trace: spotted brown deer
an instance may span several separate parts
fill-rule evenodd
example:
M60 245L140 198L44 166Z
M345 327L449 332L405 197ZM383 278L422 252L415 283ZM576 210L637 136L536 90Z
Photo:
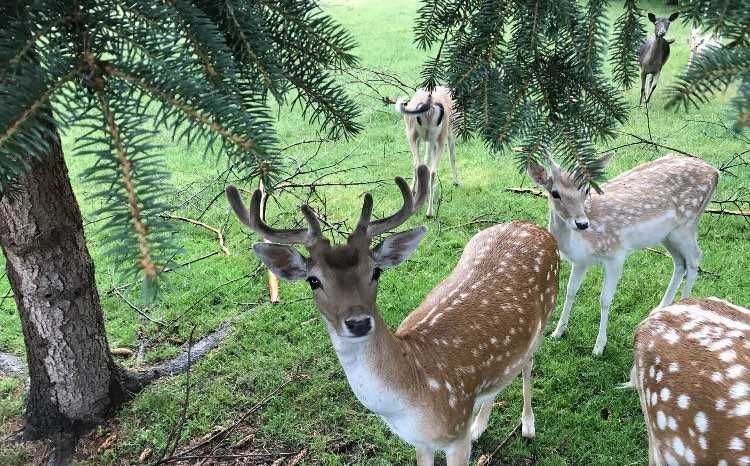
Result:
M553 338L561 338L565 333L576 294L590 266L599 263L604 266L604 281L600 297L601 309L599 331L593 351L593 355L601 355L606 345L609 310L628 255L635 251L662 243L672 256L674 271L660 306L670 305L684 276L683 297L688 297L696 280L702 253L697 242L697 228L699 219L712 196L718 181L718 170L698 158L670 155L642 164L622 174L602 186L602 194L592 193L579 187L570 173L562 169L550 158L549 174L540 164L532 163L528 166L528 175L548 192L549 206L549 229L558 242L562 255L573 264L567 287L565 302ZM610 160L607 155L599 162L604 165Z
M657 85L662 68L667 61L670 55L670 45L673 41L665 38L667 32L671 22L675 21L678 17L678 13L674 13L667 18L657 17L652 13L648 13L648 18L654 25L654 37L649 38L643 42L639 49L637 58L640 68L640 73L641 87L639 104L642 103L645 96L645 102L648 103ZM649 91L645 91L647 76L652 76L648 85Z
M631 383L638 392L648 434L650 465L715 465L722 466L750 464L750 327L750 310L716 298L688 299L654 311L637 327L634 339L634 366L631 372Z
M440 162L446 143L448 145L453 182L454 186L459 184L455 156L455 136L453 130L454 109L453 100L450 89L438 86L431 93L424 89L419 89L410 100L405 97L399 98L395 104L395 110L403 115L406 132L413 158L414 179L416 182L416 170L419 165L426 164L430 171L428 205L426 216L430 219L434 214L434 208L433 199L436 188L435 183ZM426 155L423 163L420 155L420 147L422 142L426 143Z
M252 249L273 272L287 280L308 280L336 352L354 394L366 408L379 415L398 436L416 448L418 466L433 465L434 451L446 451L448 466L467 466L470 456L472 439L477 439L487 426L495 396L521 373L523 381L522 435L530 438L535 436L534 417L531 405L531 374L534 352L543 338L543 329L554 309L558 287L559 260L555 240L546 230L524 221L497 225L477 233L469 242L451 275L431 291L417 309L410 313L395 332L389 330L376 306L376 295L381 271L401 263L412 254L427 230L423 225L388 237L371 249L369 244L377 236L400 226L422 205L427 194L428 168L419 166L416 198L403 178L396 178L404 204L394 215L371 222L372 197L366 193L359 221L345 244L332 246L322 235L319 222L310 207L301 206L309 227L298 230L275 230L264 223L259 216L260 192L255 192L248 211L234 187L227 187L227 197L240 220L271 243L256 243ZM309 254L306 258L291 245L302 244Z

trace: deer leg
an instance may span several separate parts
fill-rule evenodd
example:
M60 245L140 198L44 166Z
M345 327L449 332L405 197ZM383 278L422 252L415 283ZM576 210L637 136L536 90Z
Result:
M645 71L641 70L640 77L641 86L640 90L640 94L639 105L643 104L645 86L646 82L646 75Z
M468 466L471 453L471 441L468 436L466 439L456 442L447 449L446 450L446 459L447 466Z
M653 93L657 85L659 76L660 75L660 71L658 72L653 74L651 78L650 87L650 89L646 98L646 103L648 104Z
M579 264L573 263L566 291L565 301L561 315L556 328L552 335L552 338L557 339L561 338L566 331L572 307L577 293L588 269L588 265L584 264Z
M523 406L521 422L522 422L522 436L526 438L535 438L535 422L533 410L531 402L531 377L533 365L533 357L522 367L523 397Z
M663 244L670 254L673 261L673 274L667 289L659 305L659 309L673 303L677 289L685 274L686 266L686 262L679 246L668 236L663 242Z
M434 451L424 446L416 446L416 452L417 466L434 466Z
M604 270L605 274L604 283L600 296L601 310L599 330L596 342L593 351L593 356L599 356L602 354L607 342L607 330L609 311L617 286L622 275L624 260L624 258L617 258L604 262Z
M681 252L685 258L686 269L687 269L685 282L682 291L682 298L689 297L698 275L699 265L703 255L696 238L697 232L696 233L697 224L684 227L679 231L679 236L678 243L681 248Z
M417 167L421 164L420 151L420 141L415 131L412 133L408 133L407 137L409 141L410 147L413 157L413 177L412 181L411 186L412 191L415 191L416 187L417 177Z
M489 401L481 405L480 409L473 422L471 428L471 435L472 441L478 440L486 429L488 425L489 419L492 409L493 405L493 401Z
M456 186L460 185L457 171L455 155L456 149L455 138L453 134L449 133L448 141L449 149L449 155L454 185Z
M437 141L430 141L428 148L428 165L430 173L428 200L428 206L426 216L431 219L434 215L434 197L437 186L436 180L440 157L442 155L443 147L443 142L439 140Z

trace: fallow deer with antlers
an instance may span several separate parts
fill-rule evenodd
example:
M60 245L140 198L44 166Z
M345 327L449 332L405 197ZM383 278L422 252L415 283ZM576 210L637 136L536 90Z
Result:
M424 203L428 187L429 170L423 165L418 168L417 197L402 178L395 178L403 198L403 206L394 215L371 222L373 198L366 193L359 222L345 244L332 246L322 235L319 222L309 206L301 206L309 228L298 230L276 230L263 223L259 213L261 193L255 192L248 211L235 188L227 187L227 197L240 220L271 243L256 243L252 249L274 273L287 280L308 280L337 355L354 394L366 408L379 415L398 436L416 448L418 466L433 465L434 451L446 451L448 466L467 466L473 441L486 429L495 396L521 372L523 381L522 436L535 436L531 396L531 374L534 352L543 338L543 329L555 306L558 284L559 259L555 240L546 230L524 221L498 225L479 232L469 241L453 273L427 295L423 303L406 318L395 332L389 330L377 309L376 296L381 271L401 263L413 253L427 230L423 225L388 237L371 249L370 244L375 237L400 226ZM310 256L302 256L292 245L302 244Z
M671 155L635 167L602 186L602 194L592 193L581 188L570 173L562 169L549 157L550 172L540 165L532 162L528 167L529 176L549 193L549 229L558 241L562 255L572 263L572 267L562 313L552 337L561 338L565 332L575 297L589 267L599 262L604 268L604 281L601 293L601 312L599 330L593 354L601 355L606 345L609 310L628 255L635 251L662 243L672 256L674 272L659 307L671 304L684 276L683 298L688 297L696 280L702 254L697 241L698 221L716 189L719 173L714 167L697 158ZM604 166L610 160L608 156L599 161Z
M637 327L634 339L634 366L631 372L631 383L638 392L648 434L649 450L649 464L654 465L715 465L722 466L750 464L750 345L750 310L716 298L688 299L654 311Z

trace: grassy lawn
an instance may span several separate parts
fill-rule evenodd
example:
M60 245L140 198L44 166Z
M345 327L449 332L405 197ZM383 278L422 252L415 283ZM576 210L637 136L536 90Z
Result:
M312 303L307 284L282 283L282 304L267 305L265 278L249 248L256 238L241 229L222 196L202 218L206 223L225 228L230 257L220 253L169 273L169 283L159 303L147 310L154 319L179 322L176 331L166 332L154 323L144 322L113 289L136 298L102 254L108 239L99 234L93 213L98 206L86 196L93 187L83 182L78 174L92 161L73 155L75 132L64 137L71 176L87 223L88 244L97 264L97 276L111 346L136 348L140 331L149 342L144 361L150 364L178 353L194 328L196 338L214 330L226 319L238 320L226 343L194 366L191 376L192 390L181 446L235 420L286 382L274 396L245 419L232 440L255 433L251 443L259 451L267 448L277 456L307 448L302 464L414 464L414 452L356 401L339 366L322 321ZM504 464L611 464L626 465L647 463L646 436L636 393L615 389L626 377L632 361L632 329L659 302L671 275L672 263L668 257L644 250L629 258L611 310L608 345L602 358L591 357L599 319L600 269L590 272L578 296L567 335L562 341L545 340L536 356L533 394L537 436L531 443L513 435L496 457ZM430 231L413 258L382 276L378 306L393 329L450 272L469 237L490 224L525 218L545 226L548 207L543 199L505 192L505 187L531 184L517 169L509 154L490 154L480 141L459 141L457 155L461 187L451 186L447 154L440 170L441 194L437 220L414 216L405 227L426 223ZM624 130L700 156L717 166L748 146L716 123L728 121L727 104L734 91L716 97L699 111L675 114L664 110L665 89L687 62L689 27L677 21L668 34L676 40L650 107L650 125L642 108L637 108L638 88L630 89L625 97L634 108ZM416 0L329 0L321 5L357 37L362 66L394 73L409 83L417 82L425 55L412 44L412 26L418 4ZM154 383L83 444L81 464L132 464L146 447L161 450L181 412L185 375ZM377 100L360 84L347 84L361 106L364 132L354 140L322 144L311 165L319 167L343 159L341 167L352 170L325 179L332 182L390 179L411 174L411 160L401 118ZM750 226L742 218L703 216L699 240L705 256L694 296L718 296L748 307L750 303L750 278L746 270L750 253ZM165 157L173 172L171 200L178 214L196 219L223 185L214 181L227 164L199 148L175 145L164 135ZM400 201L395 185L390 180L367 187L322 187L329 219L351 226L358 213L365 188L374 194L376 215L394 210ZM494 450L517 424L522 407L520 378L500 394L487 431L474 447L473 459ZM176 226L185 252L177 261L183 263L219 250L213 233L182 222ZM22 382L0 378L0 432L17 424L22 411ZM0 305L0 351L24 352L20 322L9 298ZM279 110L278 128L283 145L320 138L296 111ZM619 150L608 171L609 177L665 154L666 150L635 144ZM750 186L750 169L722 178L715 199L729 198L741 185ZM24 464L30 460L28 451L0 450L0 464ZM302 144L288 150L289 157L307 160L319 147ZM118 436L111 448L96 450L111 431ZM297 200L282 197L280 204L287 212ZM623 135L607 148L635 141ZM4 277L0 281L0 300L9 288ZM564 291L570 266L564 265L561 287ZM663 2L654 2L652 11L664 14ZM383 88L382 93L397 97L394 88ZM620 6L609 11L613 22Z

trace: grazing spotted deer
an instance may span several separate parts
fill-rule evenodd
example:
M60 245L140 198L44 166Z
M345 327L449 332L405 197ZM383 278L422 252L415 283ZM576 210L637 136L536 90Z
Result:
M648 103L656 87L662 68L667 61L670 55L670 45L674 40L667 40L665 36L671 23L677 19L679 13L674 13L667 18L657 17L652 13L648 13L648 18L654 25L654 29L655 35L643 42L638 51L638 61L641 71L640 76L641 84L641 88L639 104L643 102L645 95L645 102ZM650 75L649 91L645 93L646 81L647 75Z
M563 170L549 158L550 173L539 165L532 162L528 167L529 176L549 193L549 229L558 242L562 255L573 264L567 287L565 302L553 338L561 338L565 332L577 292L590 266L599 263L604 267L604 281L601 293L601 314L598 335L593 351L593 355L601 355L606 345L609 310L628 255L635 251L661 243L666 247L673 259L674 272L659 307L671 304L682 279L686 275L682 296L688 297L695 282L702 254L697 241L697 228L699 219L712 196L718 181L718 170L698 158L669 155L656 160L640 165L622 174L602 186L602 195L580 189L570 173ZM600 163L605 164L610 160L608 155Z
M688 64L689 68L697 58L703 56L710 48L721 48L720 36L713 34L703 34L699 28L692 28L690 37L689 38L690 54Z
M531 374L534 352L543 338L543 328L554 309L558 286L559 260L555 240L546 230L524 221L497 225L477 233L468 243L453 273L429 293L421 305L407 316L395 333L390 331L376 307L376 295L381 271L401 263L413 253L427 229L423 226L389 236L371 250L370 243L377 236L398 227L421 206L427 194L428 168L419 166L416 198L403 178L395 178L404 200L401 209L391 216L371 222L372 197L366 193L360 219L346 244L333 246L322 235L319 223L309 206L301 206L309 228L300 230L276 230L263 223L259 214L260 192L256 192L247 211L234 187L227 187L227 197L240 220L271 243L256 243L252 249L273 272L287 280L308 280L336 352L354 394L366 408L381 416L393 432L416 448L418 466L432 465L435 450L446 451L448 466L467 466L470 456L472 439L477 439L486 428L495 396L521 372L523 381L522 435L534 438L534 417L531 405ZM309 254L306 258L290 245L303 244Z
M454 115L453 101L450 90L444 87L436 87L431 93L423 89L418 90L408 102L406 97L399 98L395 105L395 110L403 115L408 139L413 157L414 180L416 181L416 170L419 165L426 164L430 170L428 206L426 216L430 219L434 214L433 196L436 189L435 182L439 165L446 142L448 146L453 182L454 186L459 184L455 156L455 137L452 126ZM424 162L420 156L420 147L422 142L426 142L427 148Z
M631 372L631 383L638 392L648 434L650 465L715 465L722 466L750 464L750 327L750 310L716 298L688 299L654 311L638 326L634 339L634 366Z

